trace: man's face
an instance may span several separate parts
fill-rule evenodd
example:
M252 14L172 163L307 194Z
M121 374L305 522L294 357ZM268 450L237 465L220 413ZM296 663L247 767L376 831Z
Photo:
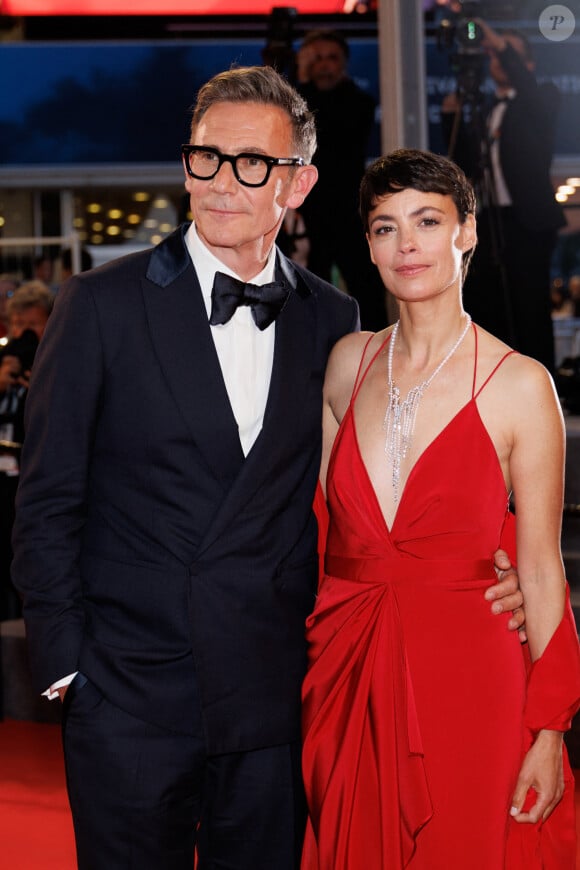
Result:
M309 74L310 79L319 90L330 90L336 87L346 74L346 58L340 45L331 41L320 40L312 42L309 46L311 53L310 57Z
M190 195L191 211L199 235L208 248L223 262L248 281L259 269L248 275L243 274L265 260L279 230L286 208L300 206L316 179L316 170L310 166L296 168L287 166L273 167L267 183L261 187L247 187L237 181L231 164L224 162L214 178L205 181L186 176L185 186ZM229 155L250 152L276 157L295 157L290 119L282 109L251 102L243 103L222 102L212 105L203 116L192 137L192 144L209 146Z
M53 265L50 259L44 259L37 263L35 270L35 278L49 284L52 278Z
M31 330L36 333L39 341L44 332L48 318L48 314L42 306L34 305L20 311L13 312L10 318L9 327L9 331L11 338L18 338L27 330Z

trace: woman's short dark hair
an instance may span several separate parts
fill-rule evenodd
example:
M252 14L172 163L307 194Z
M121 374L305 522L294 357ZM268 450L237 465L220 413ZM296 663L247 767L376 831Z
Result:
M374 161L366 170L360 186L360 212L365 231L368 232L368 221L370 213L384 196L396 193L408 188L424 192L451 196L455 204L460 222L464 223L469 214L476 214L476 198L474 190L464 173L454 162L447 158L430 152L416 149L398 149ZM474 248L463 254L463 278L465 276Z

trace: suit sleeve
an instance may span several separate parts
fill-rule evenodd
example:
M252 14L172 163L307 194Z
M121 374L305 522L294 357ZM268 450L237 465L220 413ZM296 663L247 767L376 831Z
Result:
M523 97L532 102L538 99L539 87L534 72L528 69L522 58L514 48L507 42L505 49L498 53L498 58L505 72L509 78L510 84L516 91L519 98Z
M34 683L40 693L58 679L77 670L83 631L83 615L79 561L81 542L87 507L87 491L92 445L102 387L103 371L101 337L94 301L83 283L73 278L59 293L36 357L26 406L25 435L13 538L13 580L22 597Z

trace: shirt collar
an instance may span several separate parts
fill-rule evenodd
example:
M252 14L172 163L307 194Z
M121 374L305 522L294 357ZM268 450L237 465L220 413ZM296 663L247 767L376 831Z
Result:
M185 241L188 252L195 266L205 304L209 312L211 308L211 295L215 274L218 271L231 275L239 280L243 280L236 273L217 258L205 245L198 234L194 223L192 221L185 235ZM276 251L273 245L265 266L252 280L253 284L260 285L274 281Z
M496 91L495 96L496 100L500 101L513 100L516 95L516 91L513 87L506 90Z

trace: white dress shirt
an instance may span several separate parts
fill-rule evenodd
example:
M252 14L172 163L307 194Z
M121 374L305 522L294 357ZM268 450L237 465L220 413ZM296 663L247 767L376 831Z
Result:
M491 144L490 149L491 166L495 190L495 199L494 204L498 206L512 206L512 200L504 178L500 160L500 148L501 126L507 107L507 100L512 100L516 93L514 89L511 89L501 97L502 101L497 103L493 108L488 119L488 130Z
M244 454L248 454L261 429L269 391L273 363L275 334L275 322L262 331L256 326L249 306L239 306L228 323L210 327L230 403L238 426L240 440ZM192 222L186 234L185 240L188 251L195 265L208 318L211 312L211 294L215 273L219 271L241 280L240 276L227 267L204 245ZM275 263L275 249L273 248L264 269L251 279L251 283L261 285L274 281Z

